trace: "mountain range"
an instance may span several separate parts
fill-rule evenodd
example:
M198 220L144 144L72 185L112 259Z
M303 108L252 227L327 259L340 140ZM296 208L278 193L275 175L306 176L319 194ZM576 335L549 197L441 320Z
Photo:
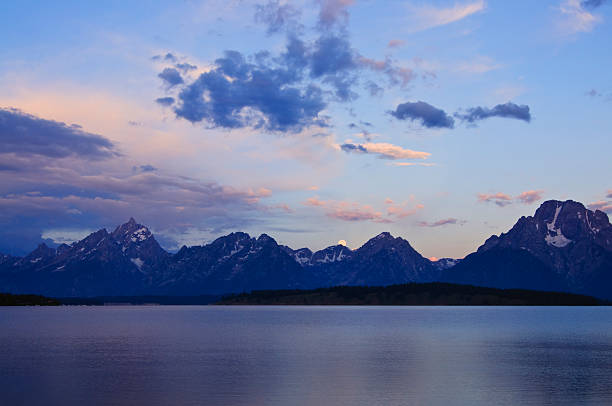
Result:
M521 217L512 229L498 236L492 236L475 252L461 260L446 258L433 262L419 254L405 239L382 232L354 251L340 244L314 252L307 248L293 249L278 243L265 233L256 238L241 232L231 233L203 246L182 247L176 254L168 253L159 245L148 228L131 219L111 232L102 229L70 245L63 244L54 249L42 244L25 257L0 256L0 292L39 294L57 297L80 297L134 295L191 295L235 293L266 289L304 289L345 285L383 286L403 283L440 281L498 288L515 288L566 291L587 294L608 299L612 298L612 227L605 212L589 210L579 203L569 200L564 202L551 200L542 204L533 216Z

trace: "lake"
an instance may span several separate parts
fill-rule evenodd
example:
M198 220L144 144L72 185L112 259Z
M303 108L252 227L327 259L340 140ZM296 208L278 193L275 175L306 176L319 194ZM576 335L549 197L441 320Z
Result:
M111 306L85 307L0 308L0 405L447 405L566 405L612 404L612 307L236 307L202 306Z

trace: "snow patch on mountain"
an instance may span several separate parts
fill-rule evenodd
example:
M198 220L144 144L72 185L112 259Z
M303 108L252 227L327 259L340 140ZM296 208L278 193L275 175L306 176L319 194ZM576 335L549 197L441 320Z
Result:
M142 270L143 264L144 266L144 261L140 258L131 258L130 261L139 269L137 270Z
M564 236L560 228L561 227L557 228L556 223L560 212L563 206L561 205L557 205L554 216L552 222L546 224L548 231L545 240L548 245L560 248L566 246L573 241Z

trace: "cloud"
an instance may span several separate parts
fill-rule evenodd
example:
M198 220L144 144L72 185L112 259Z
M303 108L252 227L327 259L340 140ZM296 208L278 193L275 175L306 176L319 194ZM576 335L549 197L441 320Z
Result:
M472 74L481 74L485 73L501 68L502 66L501 64L497 63L490 57L481 56L469 61L465 61L458 64L455 68L456 71Z
M358 144L346 143L341 145L341 149L346 152L354 152L372 154L378 155L380 158L393 160L400 159L427 159L431 154L426 152L409 150L389 143L373 143Z
M593 202L588 205L589 210L598 210L602 211L606 213L612 213L612 203L605 201L601 200L599 201Z
M523 192L515 198L517 199L517 200L525 204L531 204L536 202L542 199L544 191L542 190L530 190L528 191Z
M270 35L278 32L284 29L290 30L296 30L300 25L298 21L301 14L301 11L289 4L283 4L278 0L273 0L263 5L255 5L255 13L254 17L256 22L264 24L267 26L267 33Z
M611 189L607 191L607 198L612 198L612 189Z
M594 27L602 21L601 16L592 14L586 8L594 9L603 4L603 1L593 0L565 0L560 5L558 9L561 15L561 18L559 22L559 27L563 33L570 35L576 34L582 32L588 32L592 31Z
M478 201L483 202L491 202L501 207L507 206L516 202L524 204L532 204L542 199L544 192L543 190L531 190L527 191L524 191L514 198L507 194L499 192L494 194L478 194Z
M389 41L387 45L390 48L396 48L405 45L405 41L397 39L393 39Z
M416 214L418 210L424 209L424 205L421 204L411 205L407 202L401 203L403 204L398 204L394 203L391 199L386 199L384 204L387 204L387 214L390 216L394 216L400 219Z
M133 166L132 169L133 172L153 172L158 170L158 168L148 164L144 165Z
M327 117L318 116L329 102L348 102L360 97L355 90L360 84L360 74L367 71L384 76L389 85L404 87L416 77L411 69L399 66L390 58L380 61L365 57L352 47L345 25L348 18L347 7L353 4L353 0L320 0L319 34L312 40L306 41L299 37L299 32L290 32L284 50L277 56L265 50L248 56L234 50L226 50L223 57L216 60L208 70L192 80L181 76L177 69L167 67L159 75L168 84L168 88L178 88L177 104L174 109L176 116L194 123L203 123L210 127L230 129L248 127L270 131L297 132L312 126L328 126ZM290 17L295 16L294 10L287 4L273 0L263 5L257 6L255 16L258 21L268 25L268 29L274 31L279 30L287 24ZM378 95L383 91L382 87L369 78L365 78L365 87L371 94ZM171 105L171 99L161 96L156 102L166 106Z
M363 205L355 202L330 200L326 201L320 199L316 197L310 197L303 204L306 206L319 207L325 210L326 216L344 221L354 222L361 221L371 221L379 223L390 223L391 220L384 218L382 212L375 210L371 205Z
M326 202L318 199L319 198L313 197L309 198L304 202L304 205L311 206L325 206L326 204Z
M595 89L591 89L585 93L587 96L594 97L600 97L602 96L601 92L600 92Z
M197 80L182 89L178 96L179 104L175 109L176 115L194 123L206 121L214 127L237 128L249 126L275 131L297 131L312 125L324 125L323 120L317 116L326 106L321 89L313 85L302 88L294 85L299 78L300 72L286 66L270 67L260 64L252 64L247 62L242 54L236 51L226 51L224 57L216 60L214 69L201 75ZM296 63L293 59L286 57L286 63Z
M502 207L512 204L512 197L503 193L499 192L494 194L478 194L478 201L483 202L490 202L494 203L499 206Z
M78 241L84 238L96 230L90 229L66 229L60 228L58 229L53 229L43 230L41 237L45 239L53 240L52 241L57 244L69 244L73 242Z
M162 72L158 74L158 77L162 79L169 87L173 87L180 84L185 83L181 75L176 68L165 68Z
M465 224L465 221L461 221L455 218L446 218L448 219L443 219L433 222L421 221L416 224L420 227L438 227L446 225L453 225L458 224L462 225Z
M503 104L498 104L492 108L480 107L475 107L467 109L465 113L455 113L455 116L463 121L470 123L474 123L489 118L494 117L511 118L521 120L527 122L531 121L530 107L526 105L517 105L510 102Z
M391 164L394 166L402 167L417 166L422 166L427 167L436 166L436 164L432 163L424 163L406 162L395 162Z
M319 20L319 25L324 28L330 28L336 24L346 24L348 17L348 8L354 4L355 0L317 0L320 5Z
M187 177L156 168L157 162L139 162L138 158L118 153L114 144L103 136L91 134L79 126L44 119L13 109L0 109L0 171L5 170L0 178L0 225L0 251L20 255L40 242L42 231L61 229L69 226L75 229L98 229L103 226L113 227L131 216L135 216L165 238L166 247L173 246L170 237L177 238L186 230L216 230L217 234L228 229L243 228L255 223L266 223L288 208L266 204L272 192L258 185L235 187L217 182L213 179ZM122 115L115 119L128 131L134 131Z
M456 4L452 7L438 8L432 6L412 7L411 11L414 19L414 27L413 29L417 31L445 25L461 20L481 11L485 9L485 0L478 0L468 3L460 4Z
M415 79L416 75L412 70L408 68L395 66L390 58L388 58L383 61L378 61L370 58L360 57L358 62L362 65L374 71L381 72L387 76L390 83L392 86L398 85L402 88L406 87L408 83Z
M172 97L160 97L162 98L158 98L154 101L159 104L166 107L171 106L173 103L174 105L175 99Z
M110 140L99 135L87 133L78 125L68 125L64 123L40 118L12 108L0 108L0 154L14 153L20 155L39 155L54 158L64 158L73 156L91 159L105 159L120 155L115 146Z
M368 153L367 149L363 146L349 143L345 143L340 146L340 148L344 151L349 153L353 152L360 153Z
M391 115L400 120L406 120L417 121L427 128L454 128L454 120L443 110L437 108L423 101L418 101L416 102L408 102L398 105L395 111L390 112Z
M593 9L598 7L604 4L607 0L582 0L580 4L582 5L580 6L587 8L591 8Z
M178 63L174 66L184 72L187 72L198 69L197 68L197 66L189 63Z
M171 53L167 53L164 55L156 55L151 58L152 60L157 61L162 61L171 62L173 63L177 61L177 58Z

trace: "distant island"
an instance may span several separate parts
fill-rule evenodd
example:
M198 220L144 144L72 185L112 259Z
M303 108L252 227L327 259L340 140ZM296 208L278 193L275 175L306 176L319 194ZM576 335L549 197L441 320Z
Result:
M57 306L61 304L58 300L38 295L18 294L17 295L6 293L0 293L0 306Z
M381 287L351 286L342 286L309 290L264 290L227 296L218 302L217 305L351 305L444 306L554 306L593 306L607 304L597 299L589 296L568 293L515 289L501 289L443 283L410 283Z

